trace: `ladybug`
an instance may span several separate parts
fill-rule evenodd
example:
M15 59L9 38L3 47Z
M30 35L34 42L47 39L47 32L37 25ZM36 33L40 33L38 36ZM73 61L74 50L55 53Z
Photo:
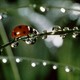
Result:
M28 35L30 32L30 27L26 25L19 25L15 27L12 31L12 38L16 39L17 38L23 37L24 36L28 36Z
M12 38L16 39L14 40L25 37L26 35L26 39L22 40L24 41L28 44L34 44L35 43L37 38L33 36L38 34L38 31L37 30L30 27L26 25L19 25L15 27L12 31ZM15 44L14 42L12 46L15 46L16 42Z

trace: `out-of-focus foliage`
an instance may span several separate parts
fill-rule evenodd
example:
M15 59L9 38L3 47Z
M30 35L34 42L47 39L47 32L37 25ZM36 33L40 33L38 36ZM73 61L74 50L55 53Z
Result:
M76 12L71 10L67 10L63 13L64 12L61 12L60 8L56 8L59 7L63 8L62 7L66 9L67 8L75 8L76 6L80 7L79 1L75 0L71 1L73 0L0 0L0 11L1 15L3 12L6 16L5 18L5 15L1 21L5 30L7 36L9 40L9 41L13 40L11 36L12 29L17 25L24 24L31 26L31 27L36 29L40 32L42 32L44 30L50 31L55 25L58 25L62 27L68 26L69 28L73 28L74 26L78 26L79 28L80 22L80 16L79 18L80 12ZM80 50L79 51L80 45L79 41L80 39L80 38L74 39L72 39L71 34L65 38L62 46L58 48L54 45L53 39L52 37L47 39L48 40L42 40L40 37L37 41L36 44L32 45L28 45L24 42L20 41L19 45L17 48L13 48L12 51L14 56L25 57L31 58L48 60L53 61L60 63L61 63L74 66L76 67L80 67L79 61L80 54L79 56ZM40 64L34 68L32 67L31 66L30 61L23 60L22 62L18 63L16 63L19 73L20 77L21 80L58 80L66 80L64 79L71 80L78 80L80 79L79 74L80 74L78 71L74 71L69 73L66 73L63 67L59 67L59 69L55 71L55 70L52 69L52 65L42 66L42 64ZM0 67L1 65L0 72L0 80L15 80L13 72L11 66L10 62L8 60L8 63L4 64L0 60ZM42 6L46 6L50 8L46 8L44 12L41 11L40 7L44 7ZM4 48L3 51L1 54L1 56L4 55L4 56L8 54ZM3 44L3 36L0 35L0 44ZM53 8L50 7L53 6ZM0 33L1 35L1 31Z

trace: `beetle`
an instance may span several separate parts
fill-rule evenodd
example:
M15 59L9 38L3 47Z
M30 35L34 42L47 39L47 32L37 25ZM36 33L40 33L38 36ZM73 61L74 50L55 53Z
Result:
M18 25L13 29L11 35L12 33L12 38L16 39L14 40L21 38L19 39L24 38L26 39L22 40L24 41L28 44L33 44L37 41L35 40L38 38L33 36L38 34L38 31L37 30L26 25ZM15 46L17 43L15 44L16 43L11 44ZM27 38L25 38L25 37L26 37Z

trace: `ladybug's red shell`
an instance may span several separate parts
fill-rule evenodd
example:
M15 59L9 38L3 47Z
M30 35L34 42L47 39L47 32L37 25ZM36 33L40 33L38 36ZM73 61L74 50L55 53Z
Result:
M28 36L28 35L30 32L29 27L25 25L21 25L17 26L13 29L12 34L12 38L18 38L24 36Z

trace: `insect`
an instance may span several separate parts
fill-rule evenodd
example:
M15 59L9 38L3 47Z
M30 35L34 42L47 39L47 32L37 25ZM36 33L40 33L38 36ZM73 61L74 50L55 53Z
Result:
M12 38L16 38L14 39L19 38L24 36L28 36L30 33L30 27L26 25L19 25L15 27L12 31Z
M38 34L38 31L37 30L26 25L19 25L17 26L13 29L11 34L13 39L16 39L14 40L21 38L19 39L24 38L24 40L22 41L24 41L28 44L34 44L35 43L37 38L33 36ZM13 47L19 45L17 44L19 43L16 42L12 43L12 45ZM25 37L26 37L26 38L25 39Z

